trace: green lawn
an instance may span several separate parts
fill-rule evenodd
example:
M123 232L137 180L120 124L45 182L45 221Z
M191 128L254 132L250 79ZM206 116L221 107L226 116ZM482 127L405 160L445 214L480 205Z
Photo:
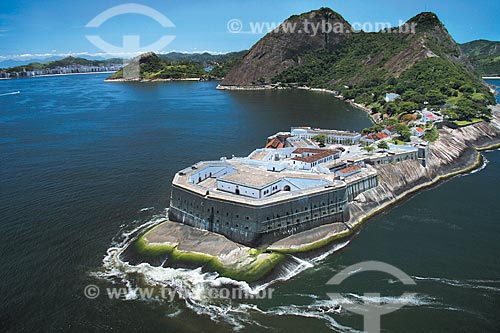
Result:
M394 139L390 141L389 142L396 145L406 145L407 143L403 141L396 139Z
M458 126L462 127L470 125L481 122L484 120L480 118L474 118L470 121L464 120L457 120L452 123L454 123Z

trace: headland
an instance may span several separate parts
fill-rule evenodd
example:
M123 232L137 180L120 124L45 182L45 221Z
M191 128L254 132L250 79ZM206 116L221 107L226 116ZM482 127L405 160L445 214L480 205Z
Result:
M341 132L307 128L292 128L290 132L281 132L269 137L266 147L256 150L246 157L198 163L177 173L174 179L169 217L171 221L157 226L138 238L132 247L134 251L156 262L164 262L165 257L179 265L197 265L238 280L254 281L264 278L290 253L306 252L319 249L333 242L353 236L369 218L418 191L458 174L469 172L482 165L482 158L478 151L500 147L500 105L492 107L492 120L456 128L444 127L439 130L439 138L434 142L427 144L415 136L405 147L390 144L391 133L379 140L372 135L351 136L348 141L339 141ZM388 143L388 148L372 150L365 148L381 141ZM323 144L317 141L323 135L327 137ZM325 194L334 200L326 201ZM306 152L309 156L297 156ZM258 179L259 185L252 180Z

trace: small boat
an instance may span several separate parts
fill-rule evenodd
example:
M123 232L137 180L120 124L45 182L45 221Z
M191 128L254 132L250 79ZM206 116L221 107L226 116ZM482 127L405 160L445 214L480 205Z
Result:
M16 92L12 92L0 94L0 96L13 95L22 93L19 91L14 91Z

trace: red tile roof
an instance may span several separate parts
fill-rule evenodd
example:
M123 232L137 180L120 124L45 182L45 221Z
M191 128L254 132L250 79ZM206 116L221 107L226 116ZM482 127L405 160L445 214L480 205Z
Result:
M308 163L312 163L329 156L339 153L339 151L337 150L326 149L304 148L298 148L292 152L292 154L313 153L314 155L306 157L300 157L302 156L292 158L292 160L294 160Z
M434 114L430 113L425 113L424 115L428 118L432 120L435 120L437 118Z
M339 170L338 172L345 174L355 171L356 171L362 168L361 165L357 164L350 166L346 168Z
M383 139L388 137L389 136L385 133L383 132L379 132L375 135L380 139Z
M265 148L279 148L279 145L282 144L280 140L276 137L274 138L266 144Z

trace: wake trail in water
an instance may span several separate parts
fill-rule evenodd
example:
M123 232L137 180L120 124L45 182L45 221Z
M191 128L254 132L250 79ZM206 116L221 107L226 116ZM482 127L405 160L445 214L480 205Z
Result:
M482 280L478 279L460 280L443 278L435 277L426 277L412 276L413 279L419 281L429 281L438 283L454 287L473 289L487 290L489 291L500 292L500 287L491 286L485 285L487 283L492 284L496 284L500 286L500 280Z
M12 92L4 93L0 94L0 96L4 96L13 95L20 94L20 91L14 91L16 92Z

